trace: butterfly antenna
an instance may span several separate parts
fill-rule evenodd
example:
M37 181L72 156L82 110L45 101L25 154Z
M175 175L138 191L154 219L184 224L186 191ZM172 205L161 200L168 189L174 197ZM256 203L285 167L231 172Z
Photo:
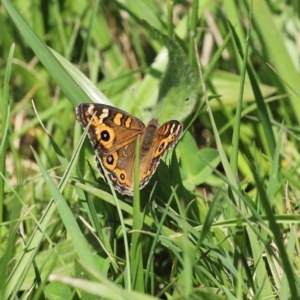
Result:
M162 118L160 117L167 113L171 112L175 109L173 108L168 109L170 110L165 111L162 113L160 113L162 114L158 116L158 119ZM192 98L188 97L184 99L184 103L185 102L191 101L189 100Z
M138 99L144 109L148 112L152 119L153 117L153 116L151 112L149 110L145 105L145 102L144 104L140 97L138 97ZM136 96L137 96L136 94L136 90L133 86L131 89L131 92Z

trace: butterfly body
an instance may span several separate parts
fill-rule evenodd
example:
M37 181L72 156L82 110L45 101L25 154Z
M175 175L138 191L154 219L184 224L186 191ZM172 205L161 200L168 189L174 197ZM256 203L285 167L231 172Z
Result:
M103 178L105 178L102 166L105 168L115 189L122 194L129 195L133 195L134 169L134 165L137 139L140 139L140 166L139 173L140 189L146 185L155 171L159 163L160 159L166 151L177 143L182 133L183 126L180 121L175 120L169 121L160 126L157 119L152 119L147 126L140 120L124 111L108 105L91 103L82 103L76 107L76 112L77 118L82 127L85 128L90 124L88 131L88 135L96 154L96 164Z

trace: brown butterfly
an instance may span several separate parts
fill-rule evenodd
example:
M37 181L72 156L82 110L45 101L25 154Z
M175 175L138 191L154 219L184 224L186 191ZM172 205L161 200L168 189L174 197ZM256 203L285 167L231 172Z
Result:
M140 190L146 185L154 173L159 163L161 157L172 147L177 143L181 136L183 128L182 123L176 120L169 121L160 126L157 119L152 119L146 127L141 120L124 111L114 107L102 104L90 103L82 103L76 107L76 113L78 121L84 129L90 124L88 131L88 135L96 154L96 163L101 175L105 179L102 167L103 164L115 189L122 194L129 195L133 195L134 168L135 152L137 139L140 138L140 168L139 172L140 180ZM102 165L99 160L102 160Z

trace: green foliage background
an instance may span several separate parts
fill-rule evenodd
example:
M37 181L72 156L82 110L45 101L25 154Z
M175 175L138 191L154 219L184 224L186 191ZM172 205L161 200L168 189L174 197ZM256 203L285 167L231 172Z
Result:
M298 1L231 1L221 0L161 1L157 0L93 1L16 1L2 0L0 6L0 125L0 276L0 299L242 299L300 299L299 269L299 125L300 121L299 98L299 65L300 6ZM167 155L148 185L140 193L136 190L133 199L116 194L99 176L94 166L92 148L75 120L74 107L81 102L96 102L114 105L135 115L146 122L154 116L163 122L174 118L184 122L185 132L175 151Z

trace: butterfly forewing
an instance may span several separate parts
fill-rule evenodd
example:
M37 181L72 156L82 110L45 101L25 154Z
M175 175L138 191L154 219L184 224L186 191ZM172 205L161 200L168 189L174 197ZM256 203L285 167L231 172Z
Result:
M91 122L88 132L89 139L94 147L101 153L99 154L113 152L136 139L138 135L142 133L145 127L145 125L138 119L122 110L106 105L100 104L84 103L77 106L76 111L77 118L79 122L84 129L88 126L89 122Z

